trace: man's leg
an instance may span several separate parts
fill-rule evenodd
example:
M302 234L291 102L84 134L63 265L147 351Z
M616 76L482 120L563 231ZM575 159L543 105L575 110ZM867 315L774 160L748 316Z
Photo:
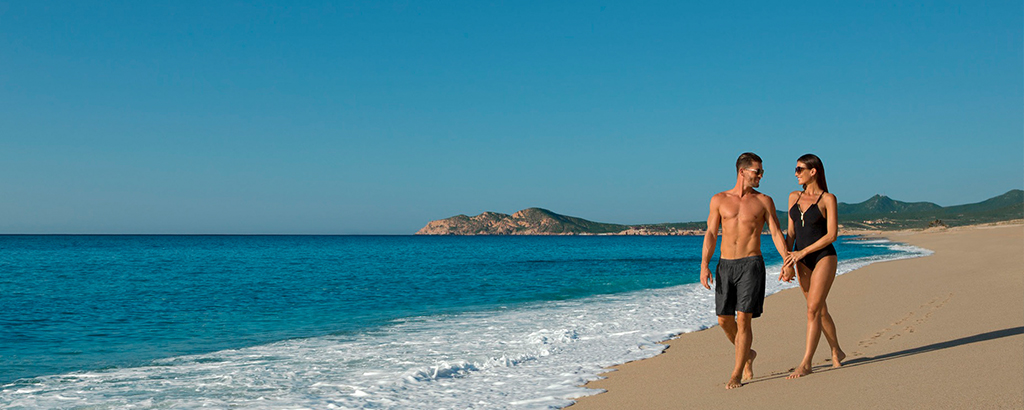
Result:
M730 389L742 386L742 378L745 368L752 359L751 355L752 333L751 326L752 314L745 312L737 312L736 325L736 331L734 339L736 358L734 370L729 381L725 388Z
M718 316L718 321L720 326L724 331L729 341L735 345L735 340L737 333L737 323L734 316ZM750 349L749 354L744 367L742 376L742 380L749 380L753 378L753 373L752 362L756 359L757 353L754 349Z
M737 324L734 316L729 316L719 315L718 318L718 323L725 333L730 342L731 343L735 343L735 338L737 330Z

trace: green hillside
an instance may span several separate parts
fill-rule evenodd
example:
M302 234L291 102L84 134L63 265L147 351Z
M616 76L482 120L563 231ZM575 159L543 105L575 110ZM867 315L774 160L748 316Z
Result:
M838 203L838 210L840 215L886 214L901 213L932 212L943 208L936 204L928 202L917 202L911 203L894 200L884 195L875 195L867 200L857 204Z
M1004 194L978 203L944 207L927 202L910 203L893 200L883 196L877 195L864 202L856 204L839 203L839 221L844 227L856 229L905 229L926 228L930 226L960 226L1019 219L1024 219L1024 191L1016 189Z
M1024 201L1024 190L1017 189L1009 191L1002 195L991 198L985 201L973 204L953 206L945 208L948 213L968 213L972 212L977 213L981 212L996 211L1015 207L1020 208Z

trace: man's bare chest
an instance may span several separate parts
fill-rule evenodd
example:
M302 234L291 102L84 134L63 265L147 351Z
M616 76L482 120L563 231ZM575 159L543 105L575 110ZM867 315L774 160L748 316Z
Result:
M728 201L720 206L720 213L723 220L732 220L756 222L758 220L763 220L765 212L765 207L760 201L752 200L738 201Z

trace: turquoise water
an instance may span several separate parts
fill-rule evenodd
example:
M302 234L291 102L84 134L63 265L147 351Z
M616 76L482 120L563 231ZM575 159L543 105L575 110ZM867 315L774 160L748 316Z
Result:
M260 236L0 236L0 384L10 383L5 391L40 382L32 378L81 372L134 371L180 357L272 345L285 341L332 340L375 344L373 335L409 321L468 316L488 318L571 301L579 310L603 302L604 298L697 283L702 237L584 237ZM843 237L836 245L842 259L871 261L913 255L917 252L886 243L855 241ZM764 252L768 266L779 263L779 259L766 236ZM441 323L440 333L454 333L460 329ZM437 353L436 349L410 355L421 356ZM379 345L395 342L381 336ZM15 396L0 394L0 403Z

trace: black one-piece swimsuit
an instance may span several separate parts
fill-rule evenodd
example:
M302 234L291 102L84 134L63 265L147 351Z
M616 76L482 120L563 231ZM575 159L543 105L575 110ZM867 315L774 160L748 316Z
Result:
M801 250L814 243L827 234L827 222L817 205L824 193L824 191L814 203L807 208L802 214L799 209L799 200L789 211L789 215L794 224L795 239L793 251ZM800 262L813 271L817 263L824 257L837 254L834 246L830 243L829 245L822 249L807 254Z

